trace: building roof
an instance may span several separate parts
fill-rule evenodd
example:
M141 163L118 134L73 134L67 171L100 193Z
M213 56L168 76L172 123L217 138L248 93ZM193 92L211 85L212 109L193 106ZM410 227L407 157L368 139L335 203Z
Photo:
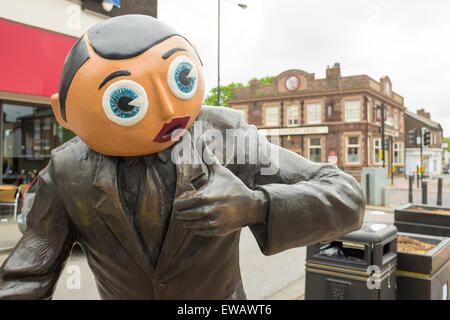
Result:
M419 115L410 111L406 110L405 113L406 115L410 116L415 119L427 125L427 126L435 128L440 130L442 129L439 123L433 121L425 117Z

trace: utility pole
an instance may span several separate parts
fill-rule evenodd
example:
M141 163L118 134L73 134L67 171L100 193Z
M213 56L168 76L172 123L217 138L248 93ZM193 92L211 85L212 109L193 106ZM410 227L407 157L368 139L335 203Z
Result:
M218 62L217 67L218 71L217 78L217 106L220 106L220 0L218 0Z
M421 127L420 134L421 132L420 141L420 174L420 178L423 183L423 173L424 169L423 164L423 148L424 142L423 144L424 138L424 127Z
M383 102L381 105L381 126L382 144L382 166L384 169L385 165L385 126L384 122L385 116L384 117L385 111L385 107Z

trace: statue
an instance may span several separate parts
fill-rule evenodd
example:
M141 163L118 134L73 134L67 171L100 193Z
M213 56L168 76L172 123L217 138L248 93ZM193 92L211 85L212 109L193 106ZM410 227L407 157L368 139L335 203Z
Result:
M35 202L29 214L27 231L0 269L0 299L48 299L52 297L56 283L74 244L80 245L95 276L99 294L104 299L245 299L239 267L239 241L241 228L249 226L263 254L272 255L288 249L338 237L361 227L365 205L363 193L355 179L332 165L312 162L292 152L269 143L266 138L256 133L256 128L245 123L238 111L222 107L202 107L204 80L201 61L195 49L185 38L157 19L142 15L125 15L106 20L89 29L72 48L66 59L61 75L58 94L51 96L52 109L58 122L78 136L54 150L47 167L40 172ZM233 136L219 146L217 133ZM257 157L259 150L271 150ZM208 131L216 134L215 138L206 135Z

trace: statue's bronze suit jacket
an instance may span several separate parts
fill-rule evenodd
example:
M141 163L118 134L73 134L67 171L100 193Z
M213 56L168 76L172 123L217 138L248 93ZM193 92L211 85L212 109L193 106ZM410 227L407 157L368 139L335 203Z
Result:
M126 216L120 202L117 183L117 158L101 155L88 148L78 137L51 152L52 156L48 166L41 172L35 202L28 218L28 227L23 237L1 268L0 298L25 299L51 299L55 285L74 244L79 242L85 253L90 267L95 275L98 289L103 299L244 299L245 295L242 286L239 264L239 231L220 237L206 237L195 235L193 231L184 228L172 212L170 222L156 267L152 267L142 248L142 242ZM346 233L360 228L364 211L364 195L355 179L332 165L312 162L286 149L275 147L279 153L271 154L269 159L277 168L277 173L270 175L261 175L262 164L233 164L228 160L223 164L249 187L263 189L269 201L266 224L249 226L264 255L272 255L287 249L307 245L323 240L332 240ZM244 123L238 112L225 108L203 107L195 125L187 131L195 135L196 131L211 128L219 129L225 135L226 129L241 130L240 135L256 129ZM176 196L194 188L192 181L208 171L206 164L178 163L176 167L177 173ZM244 152L247 163L249 156L245 144L235 144L235 152ZM258 148L270 145L265 138L260 136L257 141Z

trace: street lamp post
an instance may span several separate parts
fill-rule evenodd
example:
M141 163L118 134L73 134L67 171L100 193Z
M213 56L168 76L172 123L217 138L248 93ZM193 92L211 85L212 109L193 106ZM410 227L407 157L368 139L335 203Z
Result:
M220 7L221 1L224 1L229 2L235 4L241 8L242 9L246 9L247 5L240 3L236 3L232 1L228 0L218 0L218 63L217 68L218 72L217 79L217 105L220 106Z

